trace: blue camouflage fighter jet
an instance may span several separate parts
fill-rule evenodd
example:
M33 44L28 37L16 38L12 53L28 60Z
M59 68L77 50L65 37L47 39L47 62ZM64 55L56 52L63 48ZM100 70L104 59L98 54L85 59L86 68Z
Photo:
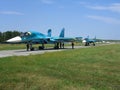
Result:
M44 49L44 47L45 49L44 44L54 44L55 46L54 47L55 49L62 48L62 45L64 49L64 42L74 42L75 40L75 38L72 38L64 37L65 33L65 29L64 28L60 31L62 32L60 33L59 37L53 37L51 36L52 30L50 29L48 30L48 34L46 35L39 32L31 31L23 33L19 36L17 36L6 41L6 42L11 43L26 43L27 49L28 51L30 48L31 51L35 49L32 47L32 44L42 44L42 46L39 46L39 49Z
M95 38L91 39L90 39L88 35L87 38L86 37L83 41L85 44L85 46L90 46L91 42L94 47L95 45L96 39L96 35Z

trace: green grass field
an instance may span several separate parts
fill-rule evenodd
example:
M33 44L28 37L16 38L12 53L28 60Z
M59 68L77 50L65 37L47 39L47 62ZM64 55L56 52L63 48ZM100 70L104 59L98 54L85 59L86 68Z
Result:
M21 56L17 57L17 56L12 57L0 58L0 90L120 90L120 44L115 44L117 45L110 45L95 47L88 48L76 49L72 50L72 49L64 51L58 52L47 53L39 55Z
M0 44L0 50L11 50L22 49L26 49L26 44ZM53 48L54 46L54 44L45 44L45 48ZM40 44L33 44L33 47L37 48L42 45ZM75 43L75 46L82 46L84 44L79 43ZM71 44L67 44L66 42L65 47L67 46L71 46Z
M21 49L25 49L26 47L26 45L24 44L0 44L0 50L10 50Z
M0 44L0 50L11 50L22 49L26 49L26 44ZM45 44L45 46L46 48L53 47L55 46L51 44ZM38 48L40 45L41 44L33 44L33 47Z

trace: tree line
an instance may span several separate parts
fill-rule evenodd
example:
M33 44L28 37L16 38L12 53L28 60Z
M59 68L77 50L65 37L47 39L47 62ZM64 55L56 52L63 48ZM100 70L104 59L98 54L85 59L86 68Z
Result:
M16 36L18 36L22 33L18 31L7 31L5 32L0 32L0 43L2 42L6 42L5 41Z

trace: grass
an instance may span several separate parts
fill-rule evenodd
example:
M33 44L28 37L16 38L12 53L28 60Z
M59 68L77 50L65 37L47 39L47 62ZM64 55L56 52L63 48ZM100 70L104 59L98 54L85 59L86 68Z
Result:
M120 44L115 44L117 45L109 45L96 47L79 49L69 50L58 52L47 53L40 55L21 56L19 57L16 56L12 57L0 58L0 90L119 90L120 88Z
M0 44L0 50L10 50L21 49L25 49L26 47L26 45L24 44Z
M11 50L22 49L26 49L26 44L0 44L0 50ZM46 43L45 48L54 47L52 44L47 44ZM41 44L33 44L33 47L38 48L40 45Z

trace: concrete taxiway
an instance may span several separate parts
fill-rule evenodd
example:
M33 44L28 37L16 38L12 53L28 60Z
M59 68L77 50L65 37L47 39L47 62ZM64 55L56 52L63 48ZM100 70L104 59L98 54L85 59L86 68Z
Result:
M70 50L71 48L72 47L68 47L64 49L47 49L43 50L29 51L24 50L26 49L14 50L6 50L0 51L0 58L4 57L15 56L24 56L31 55L40 54L44 54L46 52L53 52L65 50ZM75 46L75 50L77 48L87 48L84 46Z

